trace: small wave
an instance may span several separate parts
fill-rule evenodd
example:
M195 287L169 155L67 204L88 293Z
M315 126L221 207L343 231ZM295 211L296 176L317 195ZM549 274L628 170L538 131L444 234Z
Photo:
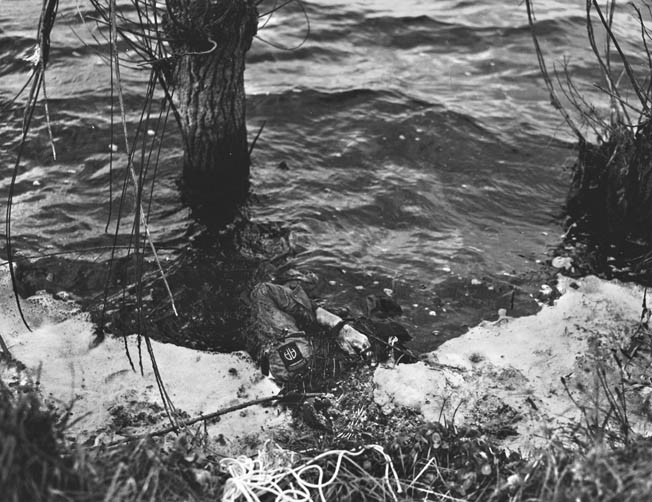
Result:
M332 48L324 48L313 44L309 47L302 47L291 50L281 50L267 45L263 42L257 42L252 50L247 54L247 64L252 64L283 61L302 60L308 60L312 61L316 60L323 61L336 60L345 53Z

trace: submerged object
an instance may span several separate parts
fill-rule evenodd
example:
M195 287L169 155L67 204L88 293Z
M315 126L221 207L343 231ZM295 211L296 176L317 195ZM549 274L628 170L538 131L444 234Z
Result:
M366 298L367 312L368 317L384 319L390 317L402 316L403 312L401 306L393 299L387 295L368 294Z

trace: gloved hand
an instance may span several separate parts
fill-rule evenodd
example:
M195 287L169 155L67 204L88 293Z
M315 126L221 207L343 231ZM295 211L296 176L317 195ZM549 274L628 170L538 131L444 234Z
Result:
M336 341L342 350L351 355L361 354L367 351L370 347L370 343L368 337L346 323L340 330L336 338Z
M315 311L316 320L320 324L335 329L340 329L336 335L336 342L341 349L348 354L353 355L368 353L371 346L368 337L343 321L342 318L318 306Z

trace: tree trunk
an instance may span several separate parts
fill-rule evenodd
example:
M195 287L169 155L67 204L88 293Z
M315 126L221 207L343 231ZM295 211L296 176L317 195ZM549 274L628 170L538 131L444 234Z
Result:
M227 209L243 201L248 192L250 163L245 120L245 100L244 81L245 55L250 46L257 29L257 12L255 0L169 0L165 29L174 58L168 72L176 118L181 130L184 143L184 171L183 182L186 193L193 206Z

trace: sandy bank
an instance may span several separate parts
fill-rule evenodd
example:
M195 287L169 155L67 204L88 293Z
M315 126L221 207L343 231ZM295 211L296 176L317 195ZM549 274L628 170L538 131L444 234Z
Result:
M563 295L551 306L544 306L537 315L482 323L458 338L448 341L417 365L400 365L395 368L379 368L375 374L375 399L388 413L396 406L406 406L419 410L427 420L453 420L457 423L479 425L504 440L507 446L526 450L545 443L551 436L558 436L563 427L583 423L584 418L562 385L561 378L565 378L574 400L584 404L592 400L605 402L595 375L596 367L604 368L606 376L614 381L618 375L611 354L612 348L618 351L630 342L641 315L643 288L591 277L575 280L561 277L558 288ZM630 410L638 428L648 428L650 410L649 393L631 397ZM460 369L443 368L433 363L446 364Z
M81 313L74 303L53 299L48 295L38 295L22 302L26 316L34 332L28 332L20 320L15 304L6 267L0 268L0 323L3 335L14 357L26 365L28 373L39 380L42 393L63 406L73 403L73 420L77 420L70 432L80 440L102 433L134 433L141 427L155 428L166 423L161 399L145 344L142 343L142 374L131 369L123 340L108 338L96 347L92 344L94 327L85 314ZM176 408L192 416L209 413L237 403L276 394L279 390L275 383L262 376L249 357L244 353L225 354L204 352L152 341L152 347L169 395ZM252 434L263 437L289 422L289 416L273 407L255 406L226 415L209 427L209 432L216 437L222 436L227 445ZM126 340L135 367L139 369L138 343L135 336Z
M592 277L575 280L561 277L558 287L562 295L553 306L545 306L535 315L482 323L458 338L448 341L417 364L378 368L374 375L374 398L386 414L401 406L418 410L430 421L447 420L478 427L503 441L506 446L526 450L542 445L571 427L587 422L577 405L604 404L604 395L596 378L596 368L603 368L610 386L620 376L610 353L630 345L640 318L643 288ZM131 370L122 340L108 339L93 349L93 325L74 303L40 295L24 301L25 314L35 329L30 333L24 328L16 311L6 268L0 269L0 326L14 356L24 363L32 375L39 375L43 394L64 405L74 402L73 418L78 420L71 432L83 440L103 432L125 434L166 424L149 357L143 344L143 375ZM244 401L273 395L279 390L273 382L263 377L247 355L210 353L154 342L152 347L174 406L191 416L207 413ZM290 424L290 417L274 408L257 406L225 416L208 431L237 448L249 434L261 439ZM627 408L637 429L648 430L652 413L650 384L638 385L638 392L628 392ZM129 337L128 345L134 365L139 366L137 340ZM631 376L648 380L649 360L643 360L647 367L632 370ZM573 399L561 383L563 376Z

